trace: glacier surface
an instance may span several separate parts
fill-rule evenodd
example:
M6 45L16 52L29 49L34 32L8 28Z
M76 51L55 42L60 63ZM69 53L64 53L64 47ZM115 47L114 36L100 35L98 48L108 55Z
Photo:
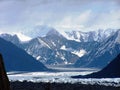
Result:
M82 84L97 85L95 84L99 85L110 86L120 87L120 78L99 78L101 79L93 78L86 78L82 79L84 78L75 79L71 78L71 76L80 75L84 75L92 73L92 71L88 71L90 70L86 71L76 72L71 71L65 72L9 72L7 73L10 81L17 81L24 82L22 81L34 82L38 82L36 83L42 82L49 83L47 82L52 83L72 83L70 84L78 83Z

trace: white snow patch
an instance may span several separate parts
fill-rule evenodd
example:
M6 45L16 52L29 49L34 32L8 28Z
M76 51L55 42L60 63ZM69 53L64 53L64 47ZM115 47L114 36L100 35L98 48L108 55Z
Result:
M51 47L45 42L39 38L38 39L38 40L42 46L46 46L51 49Z
M60 49L72 52L73 51L75 50L71 48L66 48L66 46L64 44L63 47L62 45Z
M65 45L63 45L63 47L62 45L60 49L65 50L67 50Z
M56 54L58 57L60 55L58 51L57 50Z
M72 53L80 57L84 56L87 52L83 49L79 50L81 51L73 51Z
M15 33L21 41L28 41L32 39L32 38L29 37L24 35L21 33Z
M63 56L60 57L62 58L60 59L65 60L65 57Z
M37 59L38 61L41 57L42 56L37 56L36 60Z
M65 64L68 64L67 60L66 62L65 60Z
M56 46L55 42L52 42L53 46Z
M80 39L78 38L79 39L75 39L73 35L71 36L70 36L65 32L60 32L65 38L69 40L73 40L79 42L80 42ZM77 37L80 37L78 33L77 36Z

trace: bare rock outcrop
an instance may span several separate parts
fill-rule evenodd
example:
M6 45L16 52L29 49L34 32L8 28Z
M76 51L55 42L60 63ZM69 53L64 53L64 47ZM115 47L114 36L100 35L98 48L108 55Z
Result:
M9 80L7 76L6 72L3 61L2 55L0 53L0 90L10 90L10 85Z

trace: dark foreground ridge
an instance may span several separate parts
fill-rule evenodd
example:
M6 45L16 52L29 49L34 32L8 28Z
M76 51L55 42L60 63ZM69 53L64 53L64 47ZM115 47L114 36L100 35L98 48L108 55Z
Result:
M115 59L108 64L105 68L98 72L87 75L83 76L79 75L80 76L74 76L71 78L119 78L120 76L120 53Z
M40 82L42 83L27 82L26 81L22 82L17 81L15 82L11 82L11 89L14 90L120 90L120 87L105 86L99 85L88 85L90 84L86 85L85 85L77 83L73 84L67 83L44 83Z
M4 63L5 65L6 71L31 71L29 72L33 71L31 72L36 71L48 71L48 69L40 62L36 60L31 56L28 54L23 50L19 48L13 44L1 38L0 39L0 44L1 42L0 47L0 52L2 55L4 59Z
M2 55L0 53L0 90L10 90L10 84L6 73L3 61Z

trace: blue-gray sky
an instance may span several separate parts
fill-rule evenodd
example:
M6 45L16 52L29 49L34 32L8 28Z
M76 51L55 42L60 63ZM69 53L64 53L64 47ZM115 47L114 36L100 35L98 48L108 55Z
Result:
M21 31L25 30L26 27L28 31L30 27L31 28L32 28L37 25L48 25L48 26L56 28L58 30L83 30L81 31L88 30L106 29L109 28L120 28L120 0L0 0L0 31L16 31L21 30Z

